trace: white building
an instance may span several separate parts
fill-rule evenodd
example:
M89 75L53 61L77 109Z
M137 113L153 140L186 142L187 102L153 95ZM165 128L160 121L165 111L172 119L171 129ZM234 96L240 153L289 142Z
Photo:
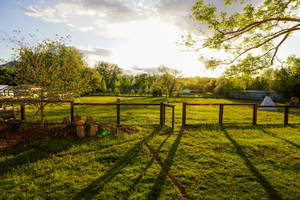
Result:
M191 93L191 90L189 89L184 89L183 88L182 93L187 94L187 93Z
M14 91L13 86L5 85L0 85L0 96L14 96Z

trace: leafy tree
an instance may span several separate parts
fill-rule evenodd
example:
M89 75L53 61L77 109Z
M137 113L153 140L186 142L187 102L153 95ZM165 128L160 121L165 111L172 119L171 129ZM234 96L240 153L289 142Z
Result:
M141 86L138 91L138 93L141 97L144 93L143 88Z
M289 57L284 67L275 71L275 76L272 88L279 94L286 98L289 98L293 96L297 96L300 97L300 59L295 56L290 56L292 57Z
M179 78L181 77L181 73L177 70L169 68L165 66L160 66L156 75L156 80L152 85L152 94L156 96L160 96L162 94L171 97L173 93L180 90L182 85L180 83Z
M225 78L225 77L221 77L217 79L216 86L214 89L214 93L217 94L222 95L226 95L231 91L228 88L228 79Z
M197 21L206 25L209 33L205 37L203 42L194 38L190 35L186 36L186 46L193 46L200 45L200 48L209 48L222 50L233 55L230 58L221 60L217 58L213 58L205 61L207 67L214 68L221 64L231 64L237 62L244 64L239 65L233 65L232 68L236 68L252 72L258 70L266 68L272 65L280 48L284 42L296 32L300 30L300 23L299 10L300 0L264 0L262 3L255 6L242 0L238 1L243 7L243 12L234 12L230 14L227 12L221 11L219 12L214 4L208 4L203 0L198 0L192 8L192 17ZM236 2L236 0L224 0L226 5L230 6Z
M216 86L217 82L217 80L215 79L211 79L208 84L207 84L205 89L206 89L207 92L213 92Z
M129 88L133 85L134 79L132 75L122 75L120 79L120 86L122 90L122 92L129 92Z
M114 89L116 86L116 84L119 79L121 74L122 74L122 70L118 65L105 62L100 62L96 63L95 67L98 73L102 76L105 81L106 87Z
M29 85L34 87L35 89L26 90L25 97L32 99L32 103L37 107L40 114L40 119L42 126L44 123L44 116L45 118L44 109L48 103L45 101L54 101L56 102L61 100L72 99L72 98L90 90L90 86L91 80L89 76L87 77L84 72L88 71L82 55L75 48L66 46L61 40L45 40L43 41L31 46L25 45L21 45L17 48L14 49L17 55L15 68L17 81L18 85Z
M107 93L105 92L107 92L107 88L106 83L103 77L101 77L100 87L100 91L103 92Z
M150 89L150 91L152 94L152 96L157 97L158 97L162 96L163 92L162 85L159 81L157 81L153 83Z
M114 90L114 94L117 96L121 95L120 94L120 90L116 87Z
M145 88L145 94L147 95L149 92L149 87L147 85Z
M131 88L130 93L133 97L135 95L135 91L132 89Z
M82 78L87 81L88 81L87 87L90 88L87 90L92 91L97 91L95 90L105 91L106 89L106 87L104 83L103 85L103 81L101 76L95 69L87 67L84 67L82 71Z
M0 84L5 85L15 86L16 84L15 70L14 69L10 69L6 67L1 67L0 70Z
M135 76L135 80L134 85L135 86L139 88L144 87L142 86L146 86L146 83L148 78L148 74L142 73L144 74L138 74Z
M179 78L179 83L180 81L183 86L183 88L187 88L189 89L196 90L200 93L204 93L208 92L210 81L215 78L202 77L198 77L198 76L196 77L191 77L183 78Z

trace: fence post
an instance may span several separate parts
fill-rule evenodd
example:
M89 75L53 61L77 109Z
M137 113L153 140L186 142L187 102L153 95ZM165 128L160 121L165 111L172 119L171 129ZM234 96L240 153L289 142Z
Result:
M120 105L118 102L117 107L117 125L120 125Z
M25 121L25 104L23 103L21 104L20 105L21 117L21 121Z
M70 106L70 115L72 116L70 116L72 124L75 120L74 117L74 104L73 100L70 104L71 108Z
M164 108L164 104L162 101L160 104L160 125L162 125L163 127L164 123L164 116L163 111L164 113L164 109L163 106Z
M172 110L172 129L174 129L175 113L175 108L173 105Z
M166 107L164 103L163 108L163 114L164 124L165 126L166 118Z
M222 104L220 104L219 111L219 125L223 125L223 115L224 105Z
M284 125L287 126L288 125L289 113L289 106L285 106L284 120Z
M255 103L253 106L253 125L257 125L257 106Z
M182 124L183 126L186 125L186 104L187 103L183 102L183 106L182 117Z

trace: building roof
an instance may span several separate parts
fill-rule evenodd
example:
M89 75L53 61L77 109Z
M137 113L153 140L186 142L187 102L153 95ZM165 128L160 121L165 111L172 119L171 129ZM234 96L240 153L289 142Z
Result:
M0 90L6 89L8 86L9 85L0 85Z

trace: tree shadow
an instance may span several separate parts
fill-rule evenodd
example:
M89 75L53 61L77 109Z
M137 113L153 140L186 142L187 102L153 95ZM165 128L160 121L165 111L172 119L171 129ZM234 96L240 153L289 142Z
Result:
M153 186L146 199L153 200L158 199L160 196L167 177L167 171L168 173L174 161L175 155L183 135L183 129L181 129L175 140L172 145L166 159L164 160L163 165L166 168L161 170L155 181Z
M267 194L268 194L269 198L270 199L274 200L275 199L282 199L277 192L272 186L270 183L260 172L252 163L246 155L242 149L242 148L229 134L224 127L222 130L223 131L225 136L233 145L236 149L237 154L241 157L248 169L255 175L257 180L261 185L264 189Z
M22 147L18 147L18 148L1 152L1 155L4 156L12 155L15 157L0 162L0 175L4 174L12 170L17 167L30 163L33 163L43 159L49 158L51 155L59 153L67 150L73 146L75 144L71 141L67 142L69 140L56 139L52 139L50 140L39 141L34 143L33 143L26 148Z
M275 138L280 139L292 145L297 148L300 148L300 145L297 144L291 141L284 138L280 137L273 133L265 130L266 129L260 128L261 131L265 134L271 136Z
M115 165L111 168L103 175L95 180L77 194L73 199L90 199L97 195L99 191L102 191L105 185L114 177L120 173L120 171L130 164L138 155L143 148L143 144L148 142L160 131L161 127L157 126L151 134L145 137L137 143L130 149L125 153L125 155L120 158Z

